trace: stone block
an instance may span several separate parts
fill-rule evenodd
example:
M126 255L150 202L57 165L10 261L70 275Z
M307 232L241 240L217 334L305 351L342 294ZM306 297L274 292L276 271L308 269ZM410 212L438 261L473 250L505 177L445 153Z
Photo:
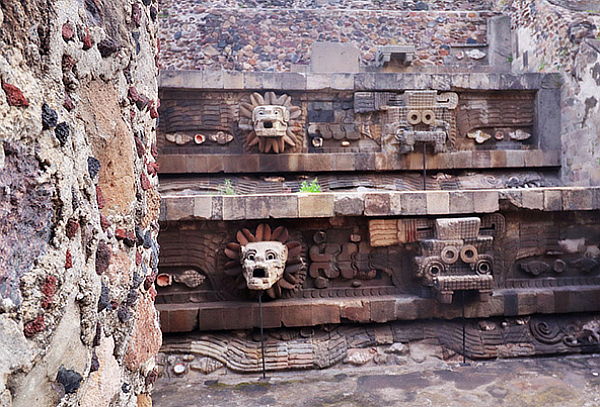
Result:
M298 217L330 217L334 216L334 194L326 193L310 193L306 194L298 194Z
M240 90L244 90L244 76L243 72L229 71L223 71L223 89Z
M521 190L522 202L522 207L527 209L542 210L544 209L544 192L541 190Z
M513 189L507 189L505 190L499 191L500 199L506 201L507 201L512 205L518 208L522 208L522 195L521 191Z
M462 168L472 168L472 151L459 151L451 153L451 168L459 169Z
M198 308L193 305L177 305L176 307L163 305L157 305L160 315L161 332L190 332L197 328L198 324Z
M400 205L402 214L411 215L422 215L427 214L427 197L426 193L422 192L405 192L401 194L401 201Z
M282 72L284 73L278 73L281 77L282 89L289 90L306 90L307 86L307 81L306 76L299 73Z
M546 165L544 152L540 150L530 150L525 152L525 167L541 167Z
M162 198L164 199L168 216L168 220L180 220L188 218L191 218L194 212L194 199L191 197L185 197L167 196Z
M261 72L262 77L261 81L263 89L282 89L283 85L282 81L282 77L279 73L273 72Z
M496 191L473 191L474 213L491 213L495 212L499 210L499 193Z
M331 80L330 85L331 89L338 90L354 90L354 75L350 74L336 74L331 74Z
M421 313L419 310L419 303L431 303L431 306L422 308L429 309L433 309L434 300L429 300L418 298L412 296L405 298L399 298L395 300L395 310L394 314L396 319L405 320L412 320L416 319L420 317L429 317L425 315L421 315Z
M204 70L202 80L204 89L224 89L224 75L223 71L219 70Z
M536 313L554 313L554 292L550 290L545 290L543 291L537 291L536 295L537 299L537 306Z
M244 77L244 85L245 89L252 90L261 90L263 87L262 80L262 76L260 72L245 72L243 73Z
M507 166L506 150L491 150L490 153L490 166L493 168L503 168Z
M330 88L331 80L332 75L328 74L321 74L309 73L306 77L306 90L321 90Z
M309 306L312 308L311 317L311 325L318 325L336 323L340 323L340 308L338 304L313 304ZM304 307L308 307L305 304Z
M298 217L298 195L294 194L289 195L253 195L245 196L245 211L247 219L280 218L294 218Z
M246 218L246 204L244 196L223 196L223 211L222 209L223 216L223 220L237 220Z
M596 187L592 189L593 197L593 209L600 209L600 187Z
M385 216L389 214L390 210L390 194L386 193L367 193L364 197L364 212L366 216Z
M371 306L371 321L381 323L393 320L395 319L396 304L395 300L390 298L381 300L377 299L373 299L370 304Z
M562 191L562 202L564 210L591 210L593 206L593 192L591 189L583 188L567 188Z
M517 293L518 299L518 315L529 315L537 313L537 293L533 291L520 291Z
M180 71L173 71L167 70L162 72L159 77L159 86L162 88L194 88L201 89L203 85L202 77L204 72L200 70Z
M318 41L313 43L311 50L310 63L310 71L318 73L356 73L360 72L360 51L357 47L350 43L322 42Z
M543 191L544 195L544 211L562 211L562 194L561 190L555 189L547 189Z
M212 196L194 196L193 199L193 211L191 215L195 218L207 219L211 219L212 215Z
M223 197L214 195L212 197L212 208L211 219L214 220L222 220L223 218Z
M287 304L281 306L282 310L282 324L287 327L300 327L311 326L312 322L312 316L313 306L306 304L300 304L296 303L294 304Z
M474 205L473 192L463 191L449 191L450 203L450 214L459 213L474 213Z
M369 322L371 317L370 308L370 302L356 301L358 302L345 302L342 306L340 311L340 315L342 319L346 319L353 322Z
M449 202L449 193L440 191L426 192L427 214L448 214L450 209Z
M525 153L527 153L523 151L511 150L506 150L506 166L509 168L523 168L525 165Z
M364 197L362 194L358 194L336 194L334 197L334 214L344 216L358 216L363 215L364 209Z
M369 91L373 90L375 86L375 82L376 74L374 73L359 73L354 76L354 87L355 91L360 91L362 90Z
M203 331L210 330L218 330L227 329L227 322L224 318L223 307L217 307L215 308L202 308L198 310L198 329Z

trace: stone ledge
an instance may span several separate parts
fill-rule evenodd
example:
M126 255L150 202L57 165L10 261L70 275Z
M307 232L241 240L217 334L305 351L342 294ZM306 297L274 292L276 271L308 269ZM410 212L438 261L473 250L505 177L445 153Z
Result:
M164 152L159 156L160 174L205 173L239 173L320 172L358 171L369 170L378 171L399 170L422 170L422 154L414 153L404 155L383 153L308 153L286 154L171 154ZM560 166L560 152L555 150L481 150L444 153L427 156L427 170L508 168L535 168Z
M159 80L159 87L163 89L198 90L288 90L355 90L359 91L370 90L432 89L443 90L528 90L560 88L562 81L559 74L549 73L504 74L498 73L342 73L337 74L276 72L245 72L186 70L179 71L162 71Z
M366 216L370 217L387 216L448 215L498 212L502 201L508 209L518 209L548 211L575 211L600 209L600 187L557 187L553 188L460 190L444 191L384 191L362 192L329 192L309 194L215 195L185 194L163 193L163 210L161 214L161 221L176 221L200 219L209 220L227 220L282 218L318 218L338 216Z
M397 320L411 320L432 318L451 319L462 316L462 308L459 302L451 304L441 304L433 299L404 294L371 297L359 297L328 299L322 298L314 298L309 302L303 299L279 300L263 304L264 326L268 328L312 326L330 323L338 323L342 320L361 323L376 322L380 323ZM600 294L600 288L592 286L535 289L531 288L509 290L505 289L496 289L488 302L477 302L466 305L464 314L468 318L481 318L495 316L515 316L542 313L589 312L598 310ZM232 329L251 329L259 326L258 304L249 302L228 302L224 301L193 304L156 304L161 316L162 332L189 332L197 329L201 331Z

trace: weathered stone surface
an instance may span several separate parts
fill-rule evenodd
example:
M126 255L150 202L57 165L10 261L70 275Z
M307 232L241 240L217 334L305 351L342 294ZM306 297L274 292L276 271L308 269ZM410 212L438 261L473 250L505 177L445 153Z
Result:
M136 318L132 336L130 340L125 358L125 363L128 369L135 372L147 361L155 355L158 351L162 342L162 335L156 319L156 312L152 300L147 296L143 294L138 301L136 309Z
M133 152L133 141L125 122L121 117L121 109L118 103L119 98L117 90L99 82L93 81L86 88L82 98L81 106L83 110L82 117L85 123L87 133L91 135L94 156L98 159L101 165L99 175L99 184L102 189L105 202L104 210L110 213L128 214L132 209L135 199L135 186Z
M83 385L79 392L80 396L79 405L83 407L96 407L110 404L115 395L119 392L121 388L122 374L121 369L114 355L114 338L110 337L102 337L99 346L95 348L95 353L98 363L98 370L91 372L89 378Z
M125 371L122 359L114 356L110 373L97 381L89 372L108 364L93 349L105 334L114 341L114 355L121 355L127 347L133 324L122 320L139 297L141 283L157 264L156 226L149 233L150 246L133 249L137 239L131 233L137 225L146 230L157 221L157 192L144 191L138 183L142 173L147 174L151 185L157 184L155 159L150 146L155 144L156 119L151 110L158 106L156 80L156 25L150 17L132 32L132 5L106 2L84 3L68 0L58 5L36 0L26 3L9 0L3 2L0 14L0 74L2 85L0 92L0 263L0 311L2 324L10 318L19 331L0 336L12 342L0 348L11 351L9 367L0 361L0 405L10 398L12 406L79 405L83 389L93 395L109 390L96 405L129 405L135 402L136 394L149 391L141 373ZM126 97L129 87L136 88L152 102L140 110ZM17 363L24 351L22 338L27 338L29 362ZM140 252L139 261L132 263L136 251ZM136 384L130 388L121 388L124 383ZM134 145L134 133L139 142Z

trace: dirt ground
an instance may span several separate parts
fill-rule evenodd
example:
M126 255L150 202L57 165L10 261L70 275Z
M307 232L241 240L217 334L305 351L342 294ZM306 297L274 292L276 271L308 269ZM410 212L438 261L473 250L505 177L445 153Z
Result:
M522 407L600 407L600 354L525 359L511 359L466 363L449 363L438 360L429 360L424 363L400 366L368 367L354 367L344 366L320 371L268 372L266 381L260 380L260 374L254 375L223 374L216 376L207 376L202 380L186 378L163 378L158 381L153 396L155 407L212 406L226 407L245 406L341 407L422 406L449 407L493 406Z

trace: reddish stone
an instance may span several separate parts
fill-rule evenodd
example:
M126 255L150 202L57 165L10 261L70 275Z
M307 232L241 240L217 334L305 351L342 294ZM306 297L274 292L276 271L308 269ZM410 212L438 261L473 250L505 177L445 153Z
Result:
M131 102L135 103L138 109L142 110L150 105L151 101L149 98L144 95L139 93L136 88L132 86L128 90L128 97Z
M135 325L133 331L124 360L128 369L134 372L139 370L142 364L149 360L159 351L162 341L162 336L157 319L153 302L146 296L142 296L139 300L136 306L136 316Z
M37 333L41 332L42 331L46 328L45 324L45 320L43 315L38 315L34 320L27 322L24 326L24 333L26 337L31 337Z
M144 289L148 291L151 287L152 288L156 275L154 273L145 277L144 284Z
M66 225L66 234L69 239L73 238L76 234L79 229L80 226L78 221L72 218L70 219L69 219Z
M72 111L75 107L74 101L73 101L71 97L67 94L65 97L63 104L63 107L69 111Z
M139 250L137 251L136 252L136 264L137 266L141 265L143 259L142 254Z
M132 22L134 23L136 27L139 27L141 22L142 13L142 9L139 3L135 3L132 7Z
M64 54L62 58L62 68L63 72L67 72L71 71L76 64L77 62L73 57L67 54Z
M134 109L130 109L130 120L132 120L132 122L135 118L136 113Z
M68 249L66 253L65 268L65 269L69 269L72 268L73 264L72 263L72 255L69 249Z
M65 41L69 41L73 39L75 34L73 26L68 22L67 22L63 24L62 29L62 36Z
M155 119L159 117L158 111L157 111L156 107L152 106L149 111L150 111L150 117L153 119Z
M145 151L145 147L142 141L139 137L135 136L134 137L135 143L138 157L140 158L144 155Z
M8 104L12 106L23 107L29 107L29 102L25 97L20 89L13 85L8 83L2 83L2 87L7 96L7 100Z
M108 244L104 242L100 242L97 249L96 256L96 273L99 275L103 274L109 267L112 254L111 248Z
M115 231L115 237L120 240L123 240L126 245L130 247L134 245L136 241L136 237L134 232L132 231L125 231L127 230L121 228L117 228Z
M154 384L158 377L158 370L155 368L146 376L145 381L146 386L148 386Z
M158 157L158 151L156 143L153 143L151 147L151 154L156 160Z
M84 27L84 33L81 39L83 44L83 50L87 50L93 47L94 44L88 27Z
M158 171L159 167L158 163L154 162L149 162L146 167L148 174L152 176L156 176Z
M102 193L100 186L96 186L97 204L99 209L101 209L103 208L105 204L105 200Z
M54 276L47 276L41 288L41 291L43 295L42 306L44 308L48 308L52 305L54 296L56 293L58 285L58 279Z
M100 224L103 230L106 231L110 225L110 221L102 214L100 214Z
M151 184L147 176L143 171L140 176L141 186L143 190L148 190L151 188Z
M154 302L156 298L157 294L157 292L154 285L153 285L149 288L148 292L152 301Z

